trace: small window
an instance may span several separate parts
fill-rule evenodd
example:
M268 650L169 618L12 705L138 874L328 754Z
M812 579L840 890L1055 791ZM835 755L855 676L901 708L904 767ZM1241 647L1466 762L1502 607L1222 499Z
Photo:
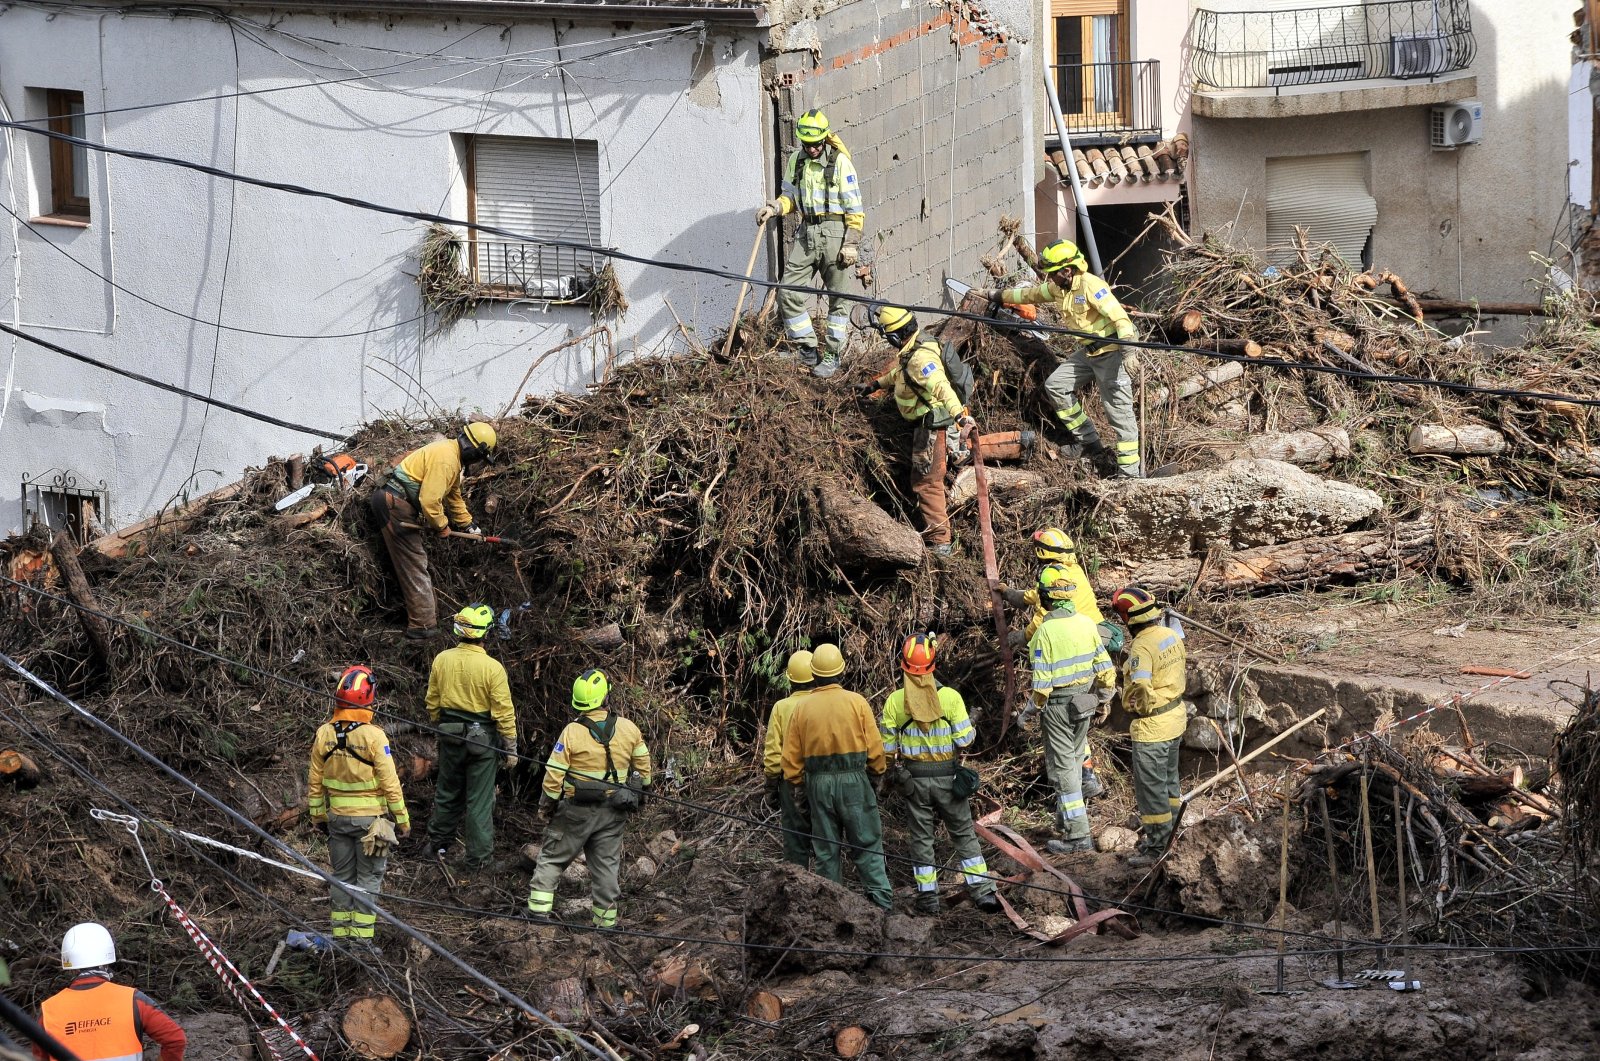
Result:
M66 219L87 221L90 216L88 150L83 146L49 138L51 203L46 215ZM45 93L49 129L53 132L86 140L86 130L84 97L81 92L51 89Z
M106 483L82 484L74 472L52 469L37 476L22 479L22 489L25 526L42 525L53 532L64 531L77 543L84 544L107 533L103 521L109 506L109 497Z
M468 141L469 220L533 237L562 240L596 246L601 242L598 141L472 135ZM475 279L491 295L567 301L581 296L591 284L592 271L599 267L596 256L587 251L547 246L474 231L470 238L470 258Z

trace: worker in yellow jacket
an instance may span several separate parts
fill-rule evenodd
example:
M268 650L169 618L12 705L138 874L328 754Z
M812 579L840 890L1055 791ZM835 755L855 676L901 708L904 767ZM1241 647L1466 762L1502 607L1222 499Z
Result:
M1050 840L1046 846L1057 854L1093 850L1082 781L1082 765L1087 753L1087 732L1102 706L1109 704L1115 693L1115 670L1091 618L1077 614L1072 598L1076 588L1065 570L1052 566L1041 571L1037 588L1049 611L1029 642L1032 677L1031 698L1041 709L1047 774L1057 791L1057 816L1064 840Z
M1088 263L1075 243L1059 239L1040 251L1040 266L1046 278L1041 285L979 291L980 295L1005 305L1048 304L1056 307L1062 326L1084 334L1075 339L1075 349L1044 381L1045 392L1063 429L1102 467L1121 477L1140 478L1139 433L1129 372L1137 369L1137 353L1122 346L1120 341L1137 341L1139 335L1127 312L1104 280L1087 272ZM1112 460L1076 394L1079 386L1093 379L1097 384L1106 416L1117 437Z
M476 422L465 425L455 439L440 439L415 450L390 471L383 484L369 497L369 510L374 524L378 527L400 583L408 618L405 636L416 641L436 635L437 612L423 539L425 532L448 538L452 531L482 534L461 494L462 476L480 461L493 461L498 435L489 423Z
M870 901L887 910L892 906L892 889L886 872L881 818L874 784L888 769L882 739L869 703L856 693L842 687L845 661L838 646L826 642L814 648L812 664L815 687L794 710L783 742L783 768L801 818L811 835L817 874L841 883L840 839L847 841L858 877Z
M1163 856L1170 842L1176 812L1180 806L1179 757L1181 740L1188 719L1183 696L1186 690L1186 649L1182 636L1163 622L1164 611L1149 592L1134 585L1117 590L1112 599L1112 607L1128 626L1132 635L1123 666L1122 700L1124 709L1133 717L1130 726L1134 787L1141 823L1139 849L1127 859L1130 866L1149 866Z
M354 885L373 898L380 894L388 857L396 842L410 834L410 820L386 733L372 722L375 687L371 669L357 664L344 670L335 692L336 707L331 720L320 725L311 748L308 781L309 817L326 831L332 877L344 884ZM347 890L336 885L330 887L332 937L372 945L377 917L368 907L355 901ZM384 815L393 814L393 824Z
M563 729L547 762L539 813L547 823L527 902L530 913L547 917L552 913L557 885L564 870L581 853L585 854L590 883L593 926L614 928L618 921L623 830L628 816L642 806L644 790L652 783L652 763L645 739L635 724L610 712L605 705L611 687L604 673L593 668L580 675L573 684L571 708L579 717Z
M964 432L976 427L974 419L946 376L939 343L921 339L917 318L903 307L884 305L876 316L876 328L898 352L897 360L878 378L855 385L858 393L866 394L892 388L896 408L903 420L915 425L911 439L911 486L922 516L924 536L933 554L944 556L953 552L945 479L947 466L946 429L954 423Z
M764 739L763 771L767 798L779 807L784 859L807 870L811 864L811 839L798 816L790 788L784 783L782 765L783 746L790 719L796 707L813 687L812 654L809 650L799 650L791 654L785 670L791 693L775 703L770 714Z
M464 834L468 872L488 868L493 852L493 813L497 765L515 767L517 751L516 715L504 666L488 655L481 643L495 619L492 607L471 603L452 618L458 645L439 653L432 663L425 703L430 721L439 728L437 777L433 809L428 825L429 842L439 860L444 861L459 827Z
M800 348L802 359L818 378L829 378L836 372L847 335L849 304L837 294L844 290L858 261L865 220L862 191L849 152L821 109L804 112L795 124L798 147L788 158L780 194L757 210L756 221L760 226L775 218L798 212L801 220L788 251L781 284L806 286L819 274L828 295L827 342L820 356L814 327L803 290L782 290L777 298L787 338Z

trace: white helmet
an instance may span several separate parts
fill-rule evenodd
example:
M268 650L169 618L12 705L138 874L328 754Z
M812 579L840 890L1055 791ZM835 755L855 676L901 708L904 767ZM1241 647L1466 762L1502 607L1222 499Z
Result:
M116 962L115 944L110 933L102 924L90 922L76 925L69 929L63 938L61 951L62 969L69 970L104 967Z

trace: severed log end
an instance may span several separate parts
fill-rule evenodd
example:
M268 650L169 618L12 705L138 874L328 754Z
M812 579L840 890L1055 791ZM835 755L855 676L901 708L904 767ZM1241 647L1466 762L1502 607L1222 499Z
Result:
M840 1030L835 1037L835 1051L838 1056L844 1058L855 1058L861 1056L866 1049L869 1039L868 1033L862 1028L858 1026L851 1026Z
M781 998L769 991L757 990L751 994L745 1005L745 1012L748 1017L768 1023L775 1023L781 1019L783 1012L783 1004Z
M358 999L347 1008L340 1023L344 1037L361 1057L384 1059L395 1057L404 1049L412 1035L412 1024L397 1001L386 995L373 995Z
M34 762L27 756L13 749L0 750L0 780L9 782L19 789L30 789L36 787L42 779L42 773Z

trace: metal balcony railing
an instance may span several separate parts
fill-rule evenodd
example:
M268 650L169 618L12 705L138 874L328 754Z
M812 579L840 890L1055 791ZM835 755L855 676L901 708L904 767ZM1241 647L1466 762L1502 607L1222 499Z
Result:
M1467 0L1402 0L1269 11L1196 11L1191 33L1194 75L1201 84L1221 89L1270 88L1382 78L1430 78L1469 67L1476 51Z
M1072 135L1082 134L1091 139L1160 139L1161 130L1160 64L1158 60L1139 60L1052 66L1062 111Z
M592 282L594 255L587 251L516 241L498 241L475 239L462 241L463 259L471 262L473 277L479 285L498 294L519 295L534 299L563 300L579 297L587 291Z

